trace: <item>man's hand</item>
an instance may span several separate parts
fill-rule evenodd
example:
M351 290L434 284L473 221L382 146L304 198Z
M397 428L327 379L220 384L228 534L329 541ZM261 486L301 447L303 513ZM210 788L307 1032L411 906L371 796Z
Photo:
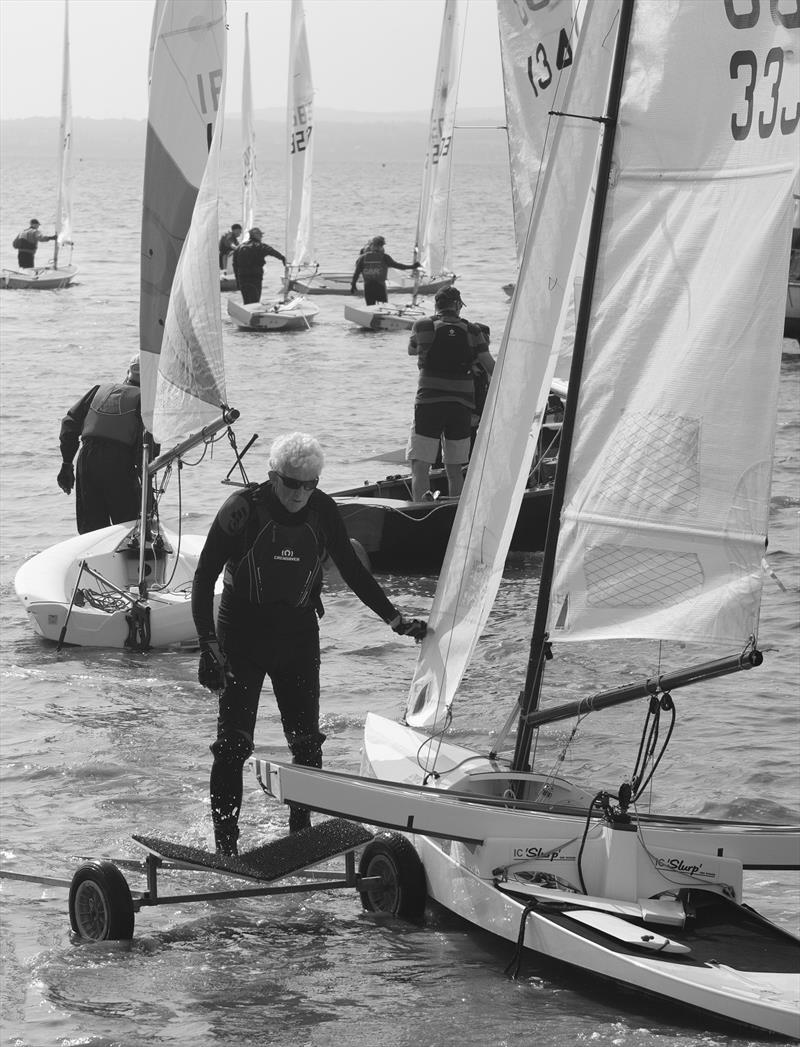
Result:
M75 480L73 466L71 463L63 462L57 477L57 482L59 487L65 494L69 495L73 488Z
M216 637L200 638L200 659L198 669L198 680L201 685L212 691L217 692L221 691L233 678L228 667L227 662Z
M427 632L427 623L419 619L408 619L400 612L397 617L390 622L390 626L395 633L412 637L416 642L420 642L425 636Z

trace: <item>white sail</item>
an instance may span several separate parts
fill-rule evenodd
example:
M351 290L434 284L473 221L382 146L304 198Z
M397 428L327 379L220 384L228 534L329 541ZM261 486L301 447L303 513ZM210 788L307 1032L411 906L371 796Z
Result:
M426 156L415 243L415 256L425 272L433 276L446 272L449 249L449 208L455 119L467 6L467 0L446 0L437 63Z
M568 305L573 264L596 161L599 125L591 121L563 117L554 125L555 140L532 214L513 308L503 338L430 615L428 636L423 641L409 696L406 718L412 726L427 727L440 720L450 705L495 598L527 479L554 369ZM576 73L568 82L563 108L574 113L601 114L612 54L607 42L616 20L618 3L590 4L576 53Z
M729 4L684 0L674 5L640 3L636 7L615 154L565 498L549 614L551 639L580 640L625 636L742 645L757 634L770 483L792 208L792 188L798 173L798 123L800 119L797 14L781 14L776 5L752 5L748 14Z
M521 262L536 183L545 168L546 150L552 141L552 111L556 106L556 93L563 97L567 79L572 71L580 16L585 4L582 0L549 0L543 5L526 5L497 0L497 8L504 90L517 260Z
M227 402L226 397L219 287L218 250L220 162L224 112L224 76L218 114L205 170L196 200L189 229L174 277L167 313L160 356L153 417L153 436L163 448L173 446L221 417L221 406ZM222 68L225 59L223 37Z
M69 22L69 13L68 0L65 0L61 102L60 113L60 147L56 217L56 235L54 265L57 266L58 250L63 245L72 243L72 201L71 197L72 183L71 144L72 127Z
M255 130L253 114L249 29L249 15L245 12L245 26L242 95L242 223L245 233L254 226L256 205L256 159Z
M308 265L314 261L311 200L314 141L313 130L313 87L307 38L302 0L292 0L287 105L287 130L289 137L287 221L286 234L286 259L290 266Z
M225 48L225 0L159 0L155 7L150 62L150 89L143 198L140 322L140 342L142 413L145 425L152 432L155 391L159 357L173 277L189 227L198 189L204 172L219 108ZM219 293L219 270L216 263L216 297Z

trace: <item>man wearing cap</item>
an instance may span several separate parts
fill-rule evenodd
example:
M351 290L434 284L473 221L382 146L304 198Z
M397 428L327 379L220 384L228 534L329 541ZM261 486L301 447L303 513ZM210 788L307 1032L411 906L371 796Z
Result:
M140 509L140 479L143 432L139 383L139 359L137 354L130 362L124 381L94 386L69 410L62 420L60 434L62 465L57 478L58 486L68 495L76 485L76 515L78 534L115 524L137 519ZM77 464L77 483L72 463L81 442Z
M242 224L234 223L229 230L222 235L219 241L218 247L219 255L219 267L221 271L226 271L229 259L235 249L239 246L242 233Z
M35 255L39 242L54 241L57 235L47 236L40 231L40 222L36 219L31 219L28 228L19 234L13 243L18 251L18 268L35 268Z
M414 419L406 451L412 474L412 499L417 502L432 497L429 480L430 466L435 463L441 446L449 496L454 497L460 494L464 483L464 466L469 462L472 415L475 408L475 389L474 368L481 367L490 377L494 368L494 360L489 351L486 326L468 322L459 316L464 304L458 289L452 286L440 290L435 297L436 313L432 316L416 321L411 332L408 353L418 357L419 379L414 408Z
M365 301L368 306L381 302L387 302L387 289L386 284L389 268L404 270L419 268L419 261L408 264L399 263L385 252L385 238L381 235L372 239L364 250L359 254L351 281L351 294L357 294L356 284L359 276L363 276Z
M243 304L259 303L261 297L263 278L263 267L267 257L276 257L286 266L285 256L269 245L262 242L262 231L255 226L248 231L248 239L233 251L233 269L242 298Z

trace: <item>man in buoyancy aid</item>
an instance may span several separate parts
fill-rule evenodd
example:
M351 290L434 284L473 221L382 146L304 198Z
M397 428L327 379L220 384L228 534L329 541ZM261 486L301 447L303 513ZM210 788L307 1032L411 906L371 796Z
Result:
M252 753L259 700L265 677L269 676L293 762L321 768L324 737L319 728L320 650L318 619L322 616L322 563L329 554L347 586L397 633L421 640L427 628L424 622L403 616L353 550L336 502L317 487L324 460L320 444L310 435L295 432L275 439L270 452L268 481L231 496L220 509L212 525L198 563L192 591L192 610L201 648L198 682L219 694L219 712L210 781L212 815L217 851L226 855L237 854L244 763ZM310 826L309 809L290 803L289 829L291 833ZM214 622L213 597L216 580L224 570L224 586L218 617Z
M414 418L406 450L412 476L412 499L418 501L432 497L429 480L430 466L436 462L440 447L448 484L448 493L452 498L460 494L464 483L464 467L469 461L472 424L475 407L475 380L473 369L479 364L490 377L494 368L494 360L489 351L485 326L461 320L460 311L464 304L458 289L451 286L441 290L435 295L436 315L414 322L407 353L418 356L419 378L414 409Z
M351 294L357 294L357 281L359 276L363 276L365 303L371 305L381 302L387 302L387 289L386 284L389 268L406 270L419 268L419 261L408 264L399 263L385 252L385 237L379 236L372 239L367 246L358 256L351 282Z
M140 510L140 478L143 429L139 383L139 355L131 360L123 383L96 385L68 410L61 423L60 438L62 465L57 478L58 485L68 495L76 487L76 517L78 533L84 533L113 524L136 520ZM77 463L77 478L72 464L81 443Z

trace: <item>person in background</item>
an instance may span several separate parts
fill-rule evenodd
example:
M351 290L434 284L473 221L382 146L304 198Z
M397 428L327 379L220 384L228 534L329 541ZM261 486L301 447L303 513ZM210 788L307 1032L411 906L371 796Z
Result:
M140 510L140 475L144 429L141 416L141 396L139 386L139 354L131 359L124 382L93 386L68 412L61 421L60 438L62 465L57 478L58 486L68 495L76 486L76 517L78 533L84 533L107 526L136 519ZM77 463L77 476L72 464L81 443Z
M35 255L40 242L54 241L57 235L47 236L40 231L40 222L36 219L31 219L28 228L19 234L13 244L17 248L18 268L35 268Z
M234 223L229 230L223 234L219 241L219 269L224 272L227 268L230 257L234 253L235 248L239 246L242 233L242 224Z
M418 357L419 379L414 408L414 418L405 455L411 466L413 501L433 498L429 478L431 465L435 463L441 445L449 497L460 495L464 482L464 467L469 461L472 423L475 406L475 385L474 366L480 366L490 377L494 368L494 360L489 351L485 325L467 322L459 316L464 304L458 289L450 285L435 295L436 314L414 322L407 352Z
M372 239L365 249L361 251L356 261L355 268L351 281L351 294L357 294L357 281L359 276L363 276L365 303L369 305L387 301L387 290L386 283L389 269L408 270L415 270L419 268L420 263L416 261L409 264L398 263L385 252L385 237L379 236Z
M324 737L319 728L320 650L318 619L322 617L323 562L329 554L345 582L362 601L397 633L420 640L427 630L424 621L408 618L393 604L353 549L335 501L317 487L325 458L316 438L296 431L276 438L270 450L268 480L232 495L217 513L199 559L192 590L192 611L201 647L198 681L207 688L219 692L219 711L210 782L212 817L218 854L237 855L243 766L251 753L262 684L269 674L293 763L321 768ZM289 832L296 832L311 825L309 809L290 803ZM224 569L224 588L215 628L213 605L215 582Z
M267 257L276 257L286 266L285 256L269 245L262 242L262 231L256 226L248 231L248 240L236 248L233 255L233 269L244 304L258 303L261 297L263 278L263 267Z

